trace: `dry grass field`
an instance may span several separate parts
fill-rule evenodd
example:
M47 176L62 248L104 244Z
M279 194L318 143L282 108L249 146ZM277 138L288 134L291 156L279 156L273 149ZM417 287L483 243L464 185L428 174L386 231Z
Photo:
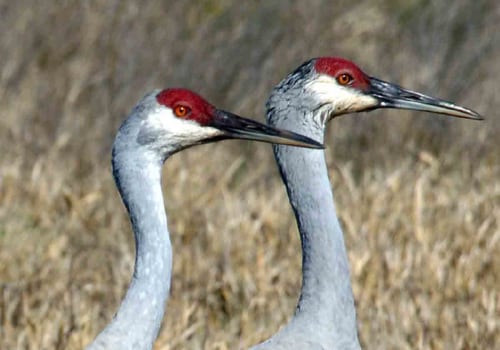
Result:
M380 0L364 2L318 0L242 2L223 0L145 2L109 1L58 1L0 0L0 349L82 349L113 316L128 284L134 263L134 244L125 212L110 173L110 147L120 122L144 93L158 87L181 86L196 90L220 107L263 121L265 99L274 85L303 61L319 55L339 55L353 59L372 75L476 109L487 118L481 123L415 113L380 111L334 119L330 126L326 151L338 210L346 236L362 344L365 349L500 349L500 30L500 4L495 0L424 1ZM268 144L227 141L190 149L172 158L164 168L164 189L174 250L174 267L171 297L156 349L243 349L275 333L293 313L300 286L301 251L296 226Z

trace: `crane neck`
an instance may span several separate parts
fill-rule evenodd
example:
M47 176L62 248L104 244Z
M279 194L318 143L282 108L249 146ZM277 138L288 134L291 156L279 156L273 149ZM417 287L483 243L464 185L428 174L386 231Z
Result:
M314 329L310 335L317 336L317 342L328 345L327 349L344 349L359 348L357 333L356 314L350 279L349 265L342 230L336 212L326 164L324 151L274 145L274 152L297 222L302 244L302 287L296 313L284 332L302 329ZM268 118L271 125L297 132L321 142L324 140L324 126L325 118L307 111L298 111L290 107L290 110L270 109L271 113ZM272 113L278 113L285 118L273 118Z
M131 147L124 149L119 148L120 144L115 141L112 163L115 181L125 206L128 211L135 239L136 249L136 256L133 276L125 296L114 318L87 349L100 349L104 348L121 349L148 350L152 348L160 328L170 287L172 260L172 252L167 223L161 186L161 171L163 160L155 158L153 153Z

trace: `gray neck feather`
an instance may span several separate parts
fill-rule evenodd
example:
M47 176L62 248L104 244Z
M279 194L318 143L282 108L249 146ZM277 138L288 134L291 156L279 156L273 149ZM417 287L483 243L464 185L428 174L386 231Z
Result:
M151 349L159 331L169 293L172 261L172 253L165 211L160 179L163 160L156 157L154 153L130 141L130 135L122 135L131 132L124 123L118 135L113 148L113 172L117 186L130 216L136 244L136 256L134 272L131 283L115 317L87 349L147 350Z
M304 343L306 348L312 344L317 344L326 349L359 349L356 321L356 313L350 281L350 271L342 231L337 217L323 150L311 150L286 146L274 146L274 153L296 217L301 239L303 256L302 263L303 277L300 298L294 317L286 327L265 344L271 345L284 344L299 346ZM270 125L300 133L323 143L324 137L324 115L314 115L308 111L292 107L293 100L280 96L277 100L282 104L273 104L273 95L268 104L268 120Z

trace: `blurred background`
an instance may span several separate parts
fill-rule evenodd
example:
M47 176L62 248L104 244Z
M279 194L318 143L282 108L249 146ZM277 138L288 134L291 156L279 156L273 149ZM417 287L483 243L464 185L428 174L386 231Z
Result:
M315 56L342 56L357 62L368 74L475 109L487 118L481 122L389 110L342 117L331 121L326 151L337 205L348 247L362 345L367 349L500 349L500 97L499 92L500 70L500 2L493 0L378 0L367 2L317 0L244 2L220 0L145 2L113 1L0 1L0 286L0 339L2 349L81 349L112 319L130 279L134 261L134 244L127 218L110 173L110 148L118 126L139 99L154 88L180 86L193 89L219 107L263 121L264 104L273 86L301 63ZM170 159L164 170L164 189L174 250L174 269L171 297L156 349L233 349L249 347L276 332L293 314L300 287L301 250L296 226L268 144L228 141L190 149Z

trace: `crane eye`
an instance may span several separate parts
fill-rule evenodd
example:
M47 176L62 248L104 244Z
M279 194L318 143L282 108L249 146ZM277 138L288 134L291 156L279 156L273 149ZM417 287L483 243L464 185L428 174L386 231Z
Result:
M347 73L343 73L336 77L337 82L341 85L346 85L352 82L353 81L353 77L349 74Z
M183 105L177 105L174 109L174 113L177 117L182 118L186 116L191 112L190 108Z

